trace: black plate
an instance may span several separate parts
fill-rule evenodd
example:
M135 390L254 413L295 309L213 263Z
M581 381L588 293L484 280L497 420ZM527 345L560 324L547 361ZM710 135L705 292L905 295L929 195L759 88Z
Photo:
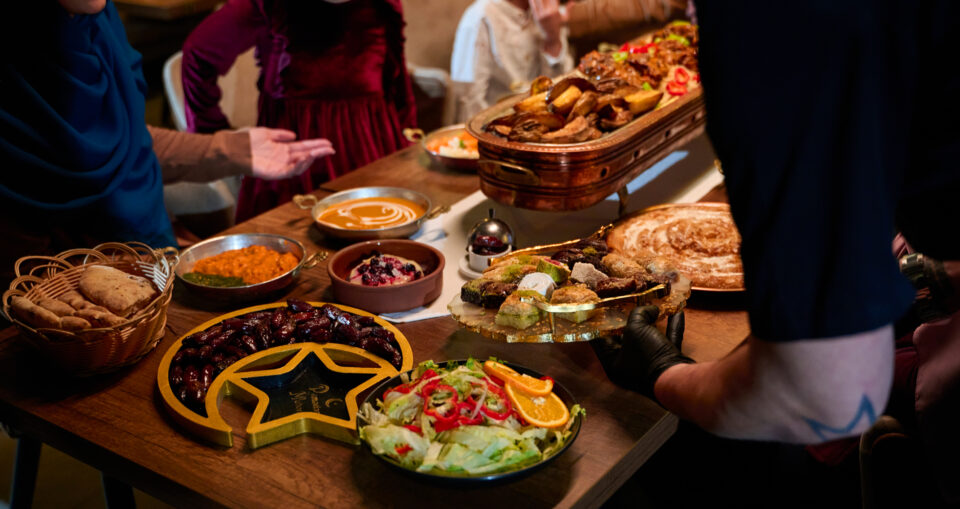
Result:
M579 434L582 423L582 415L578 414L570 430L571 436L562 447L549 456L542 459L536 463L528 465L519 469L480 475L475 475L452 473L420 472L406 468L391 457L373 454L382 461L406 474L419 478L450 483L460 483L469 484L511 480L525 476L541 468L567 450ZM401 374L382 382L365 398L364 402L376 406L376 401L382 398L383 393L388 389L402 384ZM577 403L571 393L562 385L555 381L553 391L569 408ZM508 362L502 362L520 373L539 378L544 375L531 369ZM440 362L436 364L444 366L449 362L460 364L466 363L466 359ZM416 368L405 373L411 376ZM369 445L364 441L369 451ZM358 431L360 425L358 420Z

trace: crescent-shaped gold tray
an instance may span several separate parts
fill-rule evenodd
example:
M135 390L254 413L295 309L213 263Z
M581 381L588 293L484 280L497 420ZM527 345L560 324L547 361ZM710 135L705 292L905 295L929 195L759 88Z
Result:
M298 343L269 348L243 358L228 367L212 381L204 401L205 416L189 408L175 396L169 380L172 359L180 349L184 339L230 318L253 312L286 306L281 302L244 308L212 319L187 332L169 347L158 368L157 381L162 403L177 424L194 436L225 447L233 446L232 429L220 415L219 407L224 398L231 398L254 409L245 431L248 446L255 449L303 433L317 434L353 444L359 444L356 428L356 414L361 393L381 382L413 367L413 354L409 343L403 334L391 324L365 311L337 304L331 304L353 314L372 317L380 325L393 333L402 355L402 362L399 371L387 361L362 349L337 343ZM315 307L324 306L324 302L309 302Z

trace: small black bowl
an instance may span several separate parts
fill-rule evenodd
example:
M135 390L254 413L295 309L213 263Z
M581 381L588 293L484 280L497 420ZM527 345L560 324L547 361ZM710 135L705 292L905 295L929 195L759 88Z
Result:
M582 414L577 416L570 430L572 434L563 446L552 454L535 463L513 470L473 476L468 474L424 472L408 469L390 457L373 454L380 460L403 473L416 478L447 484L468 486L473 485L496 483L516 480L535 472L566 451L578 436L582 425L583 418ZM402 384L401 374L381 382L363 401L375 406L378 399L382 399L382 395L389 389ZM576 404L575 397L563 386L554 380L553 392L566 404L568 408ZM503 363L520 373L539 378L544 375L531 369L508 362ZM458 365L466 362L466 359L440 362L441 366L451 362ZM411 376L414 370L410 370L405 373ZM369 445L364 441L365 447L369 450ZM360 426L358 420L358 432Z

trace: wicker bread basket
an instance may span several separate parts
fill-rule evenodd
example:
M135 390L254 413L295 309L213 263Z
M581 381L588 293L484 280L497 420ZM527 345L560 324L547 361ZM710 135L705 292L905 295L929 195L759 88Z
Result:
M167 307L171 299L175 268L178 258L176 249L155 250L143 243L131 242L127 243L105 243L90 249L76 249L63 252L56 256L30 256L19 259L15 266L16 277L2 297L2 309L7 318L18 326L30 344L57 363L66 372L80 376L108 372L136 362L152 350L164 334ZM11 298L20 295L34 302L43 297L56 298L71 290L77 290L81 276L89 265L106 265L150 279L160 291L159 295L144 307L117 326L71 331L48 328L36 328L20 320L11 310Z

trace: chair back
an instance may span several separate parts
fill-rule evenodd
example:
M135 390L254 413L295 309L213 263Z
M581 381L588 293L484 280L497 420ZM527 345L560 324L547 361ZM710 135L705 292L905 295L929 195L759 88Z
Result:
M226 74L217 79L222 93L220 107L232 127L237 128L256 126L259 92L256 85L258 79L259 71L254 55L255 50L251 49L239 56L232 67ZM182 80L182 52L177 52L166 60L163 70L164 91L176 129L183 131L187 128Z

